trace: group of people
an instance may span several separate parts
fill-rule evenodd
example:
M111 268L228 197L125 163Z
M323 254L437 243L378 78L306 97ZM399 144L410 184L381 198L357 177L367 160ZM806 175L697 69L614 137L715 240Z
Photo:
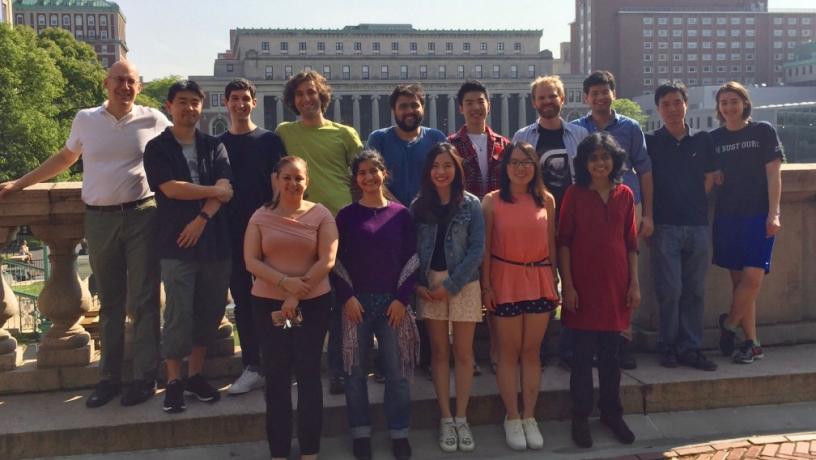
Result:
M561 116L565 90L558 76L543 76L531 83L532 103L540 117L508 139L487 126L491 98L481 82L465 81L455 99L466 124L449 136L423 125L425 93L419 84L398 84L389 100L396 125L372 132L365 146L354 129L323 117L332 97L328 81L314 70L293 75L284 88L284 103L299 118L270 132L252 123L256 87L243 78L228 83L223 94L230 117L229 130L216 138L197 130L206 96L196 82L182 79L170 87L165 105L173 124L159 111L133 104L141 88L138 71L130 61L113 64L104 82L109 98L102 106L78 112L65 147L23 178L0 184L0 196L53 177L83 157L82 199L86 204L85 233L101 299L101 378L86 404L98 408L120 394L123 406L144 403L155 393L158 364L163 356L167 378L163 410L172 413L185 410L185 394L212 403L221 395L202 375L205 354L225 310L228 288L232 295L245 370L227 391L237 395L265 385L269 447L273 458L288 458L293 430L291 379L297 380L297 429L301 458L315 458L319 452L323 403L321 356L327 333L331 393L344 393L355 458L371 459L371 428L366 371L373 361L385 383L384 409L395 459L410 459L410 381L417 364L428 359L440 412L439 447L446 452L475 450L476 443L466 417L475 366L473 350L474 327L486 316L491 338L490 362L506 412L503 428L511 449L542 449L543 441L535 416L541 376L541 346L552 313L561 305L560 359L571 370L572 436L578 447L593 445L587 420L593 408L593 362L599 368L601 420L621 442L632 443L635 437L622 418L619 369L637 365L628 353L632 313L639 306L638 246L649 240L660 319L660 364L714 370L717 366L701 353L704 282L709 259L708 192L718 186L713 231L713 262L731 271L733 294L730 310L719 317L721 351L741 364L764 357L756 331L756 299L764 275L769 272L774 235L779 231L782 151L772 125L752 121L749 94L738 82L725 83L716 94L719 128L708 134L685 125L687 94L682 85L664 84L655 91L655 104L665 126L645 136L637 122L612 110L616 81L608 71L593 72L583 83L589 114L568 124ZM134 324L133 381L122 388L125 300ZM167 293L163 330L159 338L159 280ZM451 372L457 400L451 408ZM739 328L746 340L736 347Z

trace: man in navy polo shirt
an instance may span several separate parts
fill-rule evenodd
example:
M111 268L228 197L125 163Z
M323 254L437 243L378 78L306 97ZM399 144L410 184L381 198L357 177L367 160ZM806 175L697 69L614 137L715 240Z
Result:
M714 145L709 133L690 129L684 121L687 109L687 94L684 87L674 84L663 84L655 91L655 102L664 126L646 136L647 150L651 159L654 178L654 216L655 228L651 240L651 258L659 310L659 335L658 344L661 354L660 365L671 368L681 364L708 371L716 370L717 365L706 358L700 351L703 329L705 279L709 261L708 194L713 187L716 164Z
M653 184L650 159L647 153L644 135L637 121L615 112L612 107L615 97L615 79L612 73L607 71L597 71L590 74L583 82L585 101L591 110L587 115L572 122L583 127L590 133L604 131L609 133L627 153L626 169L623 176L623 181L634 193L640 237L649 237L653 230L652 208ZM620 366L624 369L635 369L636 361L631 355L630 348L632 333L631 326L621 333Z

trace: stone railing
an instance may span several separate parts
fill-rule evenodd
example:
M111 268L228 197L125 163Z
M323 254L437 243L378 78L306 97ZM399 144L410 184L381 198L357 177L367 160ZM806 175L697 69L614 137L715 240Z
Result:
M19 225L29 225L33 233L49 245L52 274L46 282L39 300L39 309L53 324L38 347L37 367L86 366L92 361L93 342L80 323L91 307L90 294L77 275L75 249L83 235L84 206L80 198L81 184L74 182L40 184L12 194L0 201L0 243L8 240ZM782 223L783 229L777 240L772 263L772 272L765 281L758 302L758 322L764 345L816 341L816 275L816 164L783 165ZM644 348L653 349L658 327L658 315L652 284L648 242L642 245L640 268L643 302L634 320L639 344ZM728 310L731 295L731 286L728 272L713 266L708 273L706 297L706 346L715 347L717 315ZM0 370L12 369L18 357L15 340L2 330L3 323L17 312L16 299L4 282L0 294ZM225 321L220 337L227 339L232 330ZM230 345L226 339L218 354L230 353Z

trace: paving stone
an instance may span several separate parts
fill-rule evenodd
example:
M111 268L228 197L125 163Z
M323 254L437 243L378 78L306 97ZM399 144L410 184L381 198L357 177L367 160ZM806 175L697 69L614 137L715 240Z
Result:
M781 444L778 453L782 455L790 455L794 453L795 449L795 443L790 442L786 442L786 443Z
M717 450L726 450L740 448L744 447L748 447L752 444L747 440L735 440L726 442L718 443L712 443L712 447Z
M674 450L678 455L683 456L688 456L692 455L705 453L709 452L713 452L715 450L709 445L698 445L698 446L675 448Z
M736 448L738 449L729 450L728 453L727 460L738 460L743 458L743 454L748 450L744 448Z
M748 450L745 455L745 458L751 459L758 458L763 448L763 446L751 446Z
M713 455L712 460L724 460L728 454L728 452L726 451L720 451L718 452Z
M809 450L810 445L809 442L805 441L800 441L796 443L796 447L795 452L798 454L808 454L810 449Z
M761 455L764 456L773 457L777 452L779 448L779 444L765 444L763 447Z
M789 440L785 436L779 435L771 435L769 436L761 436L748 438L749 442L756 445L769 444L775 444L787 442Z
M816 432L811 433L806 433L786 435L787 440L794 442L805 441L816 441Z

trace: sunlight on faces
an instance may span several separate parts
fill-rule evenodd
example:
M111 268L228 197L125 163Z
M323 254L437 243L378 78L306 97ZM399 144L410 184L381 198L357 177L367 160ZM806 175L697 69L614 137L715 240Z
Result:
M461 114L464 116L466 123L476 124L484 122L490 110L490 105L489 101L483 92L479 91L471 91L464 94L462 98L462 103L459 109Z
M184 90L177 93L171 101L166 101L166 108L172 119L174 125L186 127L194 127L198 122L202 115L203 105L201 98L196 92Z
M683 123L687 112L687 105L680 93L675 91L676 92L670 92L660 98L657 110L664 124L669 125L673 125Z
M103 82L103 84L108 94L108 101L112 104L117 104L128 108L132 105L142 88L138 69L128 61L118 61L111 66L106 77Z
M734 92L728 91L721 93L717 101L717 109L720 114L726 123L737 124L742 122L745 120L744 113L746 106L744 101L740 95Z
M316 83L310 79L304 81L297 86L294 93L294 104L303 119L314 119L318 117L322 114L320 95Z
M613 160L612 156L608 151L601 147L597 147L587 159L587 168L593 180L604 179L608 179L613 169Z
M355 178L358 187L365 193L374 193L379 191L385 181L386 175L385 171L381 169L373 162L368 160L364 160L359 164Z
M400 129L406 132L410 132L419 128L424 117L424 108L422 102L415 96L399 96L395 102L394 111L395 122Z
M252 98L250 90L246 89L247 90L231 90L229 98L224 100L230 116L233 120L244 119L249 119L252 111L257 106L257 101Z
M589 92L585 96L585 101L591 110L599 112L608 112L611 108L612 103L615 99L615 94L608 84L602 84L598 85L594 85L589 88Z
M431 183L438 189L444 189L450 186L455 178L456 172L455 164L453 159L449 153L440 153L434 160L431 170Z
M563 99L559 92L557 87L553 84L541 83L535 87L535 96L532 101L533 106L535 107L541 117L550 119L559 117L563 104Z
M512 152L507 166L508 170L507 172L511 183L518 185L527 185L533 179L537 162L535 159L529 156L521 149L515 148Z
M304 166L300 161L296 161L283 166L277 174L273 175L274 190L279 192L281 200L287 199L297 201L302 200L303 196L308 185L308 176Z

